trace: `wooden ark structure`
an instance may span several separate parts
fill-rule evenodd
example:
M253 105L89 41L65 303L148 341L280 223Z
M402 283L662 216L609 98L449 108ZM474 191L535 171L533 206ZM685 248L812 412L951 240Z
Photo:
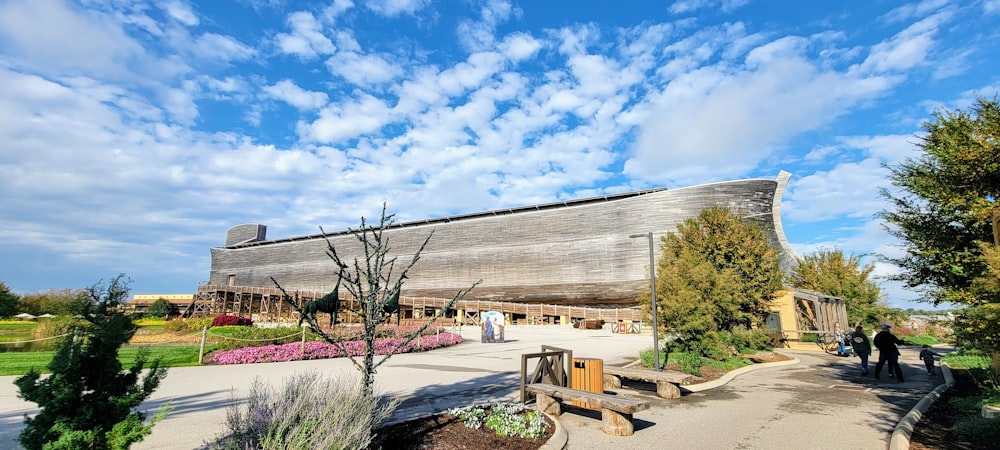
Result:
M795 257L784 236L780 216L780 201L790 175L782 170L776 179L750 179L713 183L675 189L655 189L591 198L394 224L384 234L398 260L407 262L432 230L434 234L404 286L401 303L409 315L420 315L423 309L431 309L482 278L482 283L466 296L459 308L467 312L491 309L509 312L513 318L556 317L638 320L637 295L649 290L649 246L646 233L652 232L656 241L686 219L695 217L706 207L723 206L764 226L773 247L781 251L783 269L791 267ZM229 229L224 246L211 248L211 270L208 285L200 286L192 311L227 312L290 316L289 306L279 304L271 276L289 292L298 291L305 297L319 297L332 289L336 280L334 264L325 253L326 245L323 234L269 239L263 224L242 224ZM362 255L357 239L347 230L325 234L346 262ZM562 309L543 313L542 306Z

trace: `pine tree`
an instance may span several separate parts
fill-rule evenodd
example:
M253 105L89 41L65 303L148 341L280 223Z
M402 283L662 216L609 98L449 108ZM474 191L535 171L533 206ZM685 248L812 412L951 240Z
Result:
M122 273L106 285L99 283L87 289L91 304L82 315L87 324L76 329L74 335L61 342L49 367L52 374L44 379L34 370L15 380L21 398L38 404L40 411L37 415L25 419L26 426L19 437L20 444L28 450L43 449L125 449L149 435L155 422L167 414L165 409L151 421L146 423L144 414L136 409L157 387L166 374L166 369L159 367L158 361L151 362L147 375L140 375L147 363L146 353L140 352L134 365L124 372L118 358L118 351L134 334L137 328L119 308L129 294L128 281Z

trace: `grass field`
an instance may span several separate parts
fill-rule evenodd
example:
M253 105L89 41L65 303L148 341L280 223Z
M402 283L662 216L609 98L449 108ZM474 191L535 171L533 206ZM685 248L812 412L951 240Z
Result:
M22 375L33 369L41 373L49 373L47 366L54 356L56 351L40 351L38 352L13 352L3 353L0 359L0 376L17 375ZM159 358L163 367L177 367L198 365L198 345L152 345L147 347L150 351L148 358L150 361ZM119 359L125 367L129 367L133 364L141 346L129 346L120 350ZM213 349L206 346L206 352Z
M0 342L9 342L24 341L33 339L33 331L37 324L33 322L11 321L0 321Z
M132 345L123 347L119 353L119 359L125 367L130 367L134 362L139 349L144 347L149 349L149 361L159 358L163 367L193 366L198 364L198 336L188 336L185 343L169 344L156 344L156 342L168 342L177 339L179 335L187 335L191 333L181 333L165 332L162 321L149 323L138 323L139 331L137 337L141 336L147 345ZM15 375L22 375L33 369L41 373L49 373L47 366L55 355L55 351L11 351L0 353L0 376ZM17 321L0 321L0 344L22 341L34 340L34 329L39 324L35 322ZM205 347L206 352L213 350L218 346L210 342Z

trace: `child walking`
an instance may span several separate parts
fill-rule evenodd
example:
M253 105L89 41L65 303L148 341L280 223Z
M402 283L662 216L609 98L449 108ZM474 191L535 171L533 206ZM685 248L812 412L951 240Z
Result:
M933 351L931 351L929 345L923 345L919 356L924 362L928 375L935 375L936 373L934 369L934 356L943 356Z

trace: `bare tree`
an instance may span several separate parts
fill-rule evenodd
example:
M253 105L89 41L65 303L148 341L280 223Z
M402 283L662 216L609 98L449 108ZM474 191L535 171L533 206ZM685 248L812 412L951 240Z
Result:
M314 315L306 314L305 307L299 300L298 293L290 296L272 276L272 281L283 294L284 300L303 317L311 329L326 342L340 347L362 373L362 384L365 395L372 397L374 378L377 368L400 350L419 337L439 317L440 312L426 321L423 325L395 347L376 361L375 354L376 326L388 321L393 314L399 314L399 298L402 287L410 271L420 259L421 254L433 235L432 230L408 263L396 272L397 257L390 255L389 239L382 234L394 223L394 214L387 215L384 204L378 226L369 226L362 216L360 229L348 229L360 242L363 252L363 259L356 257L351 261L344 261L323 229L319 228L327 244L327 254L337 266L339 280L334 292L342 285L357 302L346 309L361 318L364 327L363 336L365 351L361 361L349 354L343 342L320 328ZM479 280L467 289L459 291L440 311L447 311L483 280Z

